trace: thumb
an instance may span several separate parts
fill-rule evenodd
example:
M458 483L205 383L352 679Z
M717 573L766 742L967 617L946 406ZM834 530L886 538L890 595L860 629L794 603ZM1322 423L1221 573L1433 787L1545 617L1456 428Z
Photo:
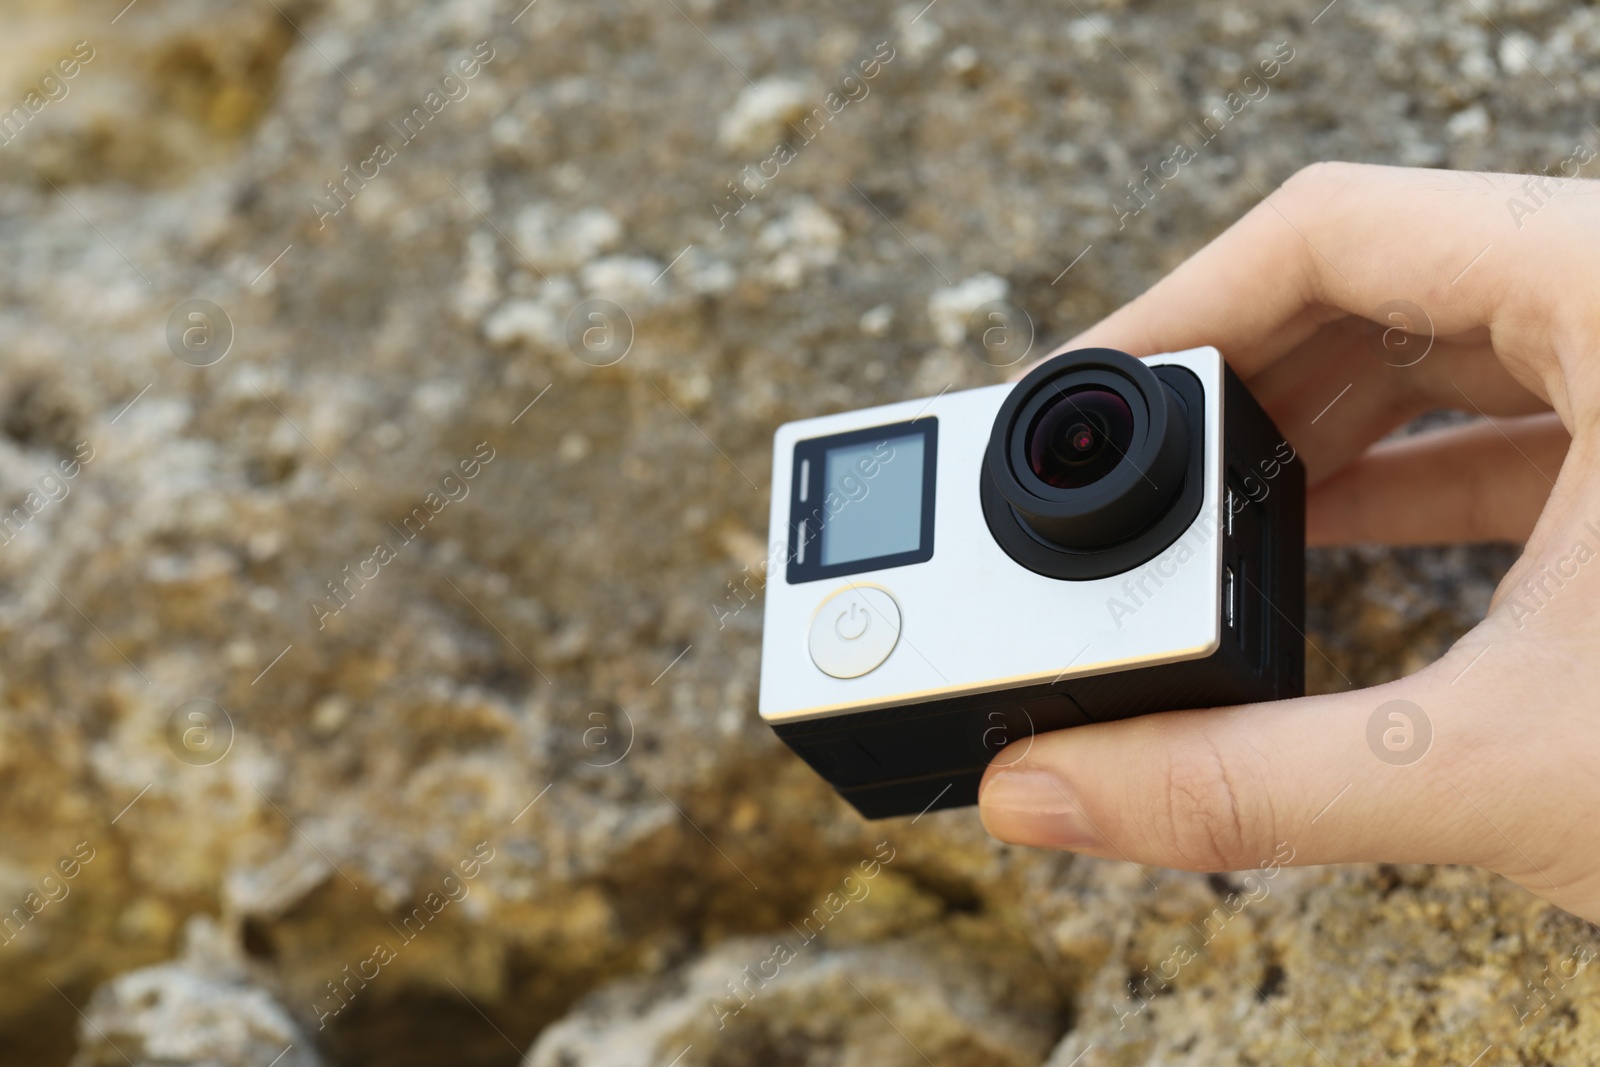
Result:
M1015 743L995 756L979 790L980 815L989 832L1004 841L1168 867L1204 871L1242 870L1260 865L1288 846L1296 865L1360 860L1481 863L1481 833L1439 798L1451 789L1438 760L1423 759L1432 743L1432 724L1418 702L1429 703L1415 677L1373 689L1255 705L1156 714L1058 731Z

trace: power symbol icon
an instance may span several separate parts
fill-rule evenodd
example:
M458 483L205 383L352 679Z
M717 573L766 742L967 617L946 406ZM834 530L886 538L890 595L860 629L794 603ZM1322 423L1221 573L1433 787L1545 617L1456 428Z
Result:
M870 623L870 613L859 603L852 601L848 612L840 612L836 619L834 627L837 636L843 641L853 641L862 637L868 630Z
M812 662L823 674L842 680L858 678L870 673L886 661L897 645L901 626L901 610L892 596L880 587L863 585L842 587L823 600L810 622L806 640Z

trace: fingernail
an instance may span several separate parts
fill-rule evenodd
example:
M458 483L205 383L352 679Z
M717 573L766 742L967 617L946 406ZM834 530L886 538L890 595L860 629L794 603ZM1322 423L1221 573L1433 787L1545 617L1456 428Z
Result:
M1067 850L1088 850L1103 847L1103 841L1080 809L1075 793L1068 784L1049 772L1035 769L1003 771L989 776L980 793L980 816L987 830L994 836L1010 843Z

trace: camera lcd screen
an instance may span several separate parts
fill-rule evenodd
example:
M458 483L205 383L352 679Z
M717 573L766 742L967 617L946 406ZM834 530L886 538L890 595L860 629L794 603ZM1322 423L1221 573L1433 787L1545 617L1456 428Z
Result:
M937 418L925 418L800 441L794 446L788 581L795 583L923 562L932 557L937 434Z
M820 559L824 566L899 554L916 550L921 541L924 439L920 433L869 443L831 448L825 454L825 488L843 502L838 511L826 517L821 530Z

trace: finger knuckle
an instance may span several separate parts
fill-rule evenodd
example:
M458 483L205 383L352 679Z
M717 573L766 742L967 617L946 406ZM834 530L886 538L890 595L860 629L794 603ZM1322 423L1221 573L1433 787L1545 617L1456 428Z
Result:
M1256 862L1248 856L1248 842L1252 839L1250 819L1242 804L1226 759L1210 741L1202 740L1173 751L1166 769L1165 842L1184 868L1199 871L1221 871L1242 869Z
M1281 189L1285 194L1294 198L1309 198L1314 201L1326 195L1330 189L1347 184L1364 169L1361 165L1335 161L1319 161L1302 166L1282 184Z

